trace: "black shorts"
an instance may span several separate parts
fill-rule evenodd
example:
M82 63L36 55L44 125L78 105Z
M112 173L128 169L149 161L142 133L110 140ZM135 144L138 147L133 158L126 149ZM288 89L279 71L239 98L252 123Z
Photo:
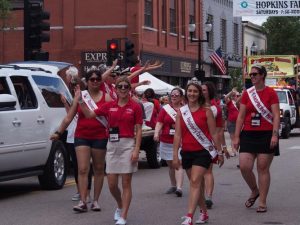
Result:
M205 150L195 151L197 152L191 151L186 151L182 150L180 154L181 154L182 158L182 165L183 169L189 169L194 165L203 167L207 169L208 169L210 165L212 162L211 156L208 151L204 149Z
M274 149L270 149L270 144L272 136L272 131L242 131L240 135L240 148L239 152L241 153L244 152L258 154L273 154L276 156L280 155L279 150L279 143Z
M109 139L90 139L78 138L74 138L74 145L75 147L80 146L87 146L91 148L98 149L105 149L106 151L106 147L108 140Z

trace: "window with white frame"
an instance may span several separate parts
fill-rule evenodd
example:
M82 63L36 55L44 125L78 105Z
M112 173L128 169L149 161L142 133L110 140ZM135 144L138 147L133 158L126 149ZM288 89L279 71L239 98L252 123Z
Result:
M237 23L234 23L233 26L233 53L237 55L239 55L239 27Z
M170 32L173 33L177 33L177 29L175 28L177 28L176 19L176 1L174 0L170 0Z
M214 34L213 29L212 29L209 34L208 44L208 48L211 49L215 48L214 47L213 41L214 37ZM212 27L214 27L214 20L213 15L209 14L207 16L207 21L212 24Z
M221 47L222 51L226 52L227 50L227 37L226 33L227 31L226 22L228 22L224 19L221 19L221 26L220 35Z

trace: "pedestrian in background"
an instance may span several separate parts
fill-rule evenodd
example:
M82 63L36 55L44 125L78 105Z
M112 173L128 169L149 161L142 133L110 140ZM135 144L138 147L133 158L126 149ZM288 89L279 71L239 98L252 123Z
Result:
M97 116L104 116L108 119L109 139L107 147L106 164L106 170L109 188L112 195L117 203L117 209L115 210L114 217L117 225L125 225L130 204L132 197L132 188L131 186L133 173L137 171L140 146L141 145L142 129L141 127L143 122L142 115L142 110L139 104L135 101L131 99L130 95L131 85L129 79L125 76L121 76L116 81L116 86L117 100L106 104L94 111L89 110L84 104L80 104L83 111L88 118L94 118ZM122 179L122 193L118 186L118 179L120 175Z
M216 130L218 138L221 144L222 150L225 154L228 159L229 157L229 153L228 153L224 135L224 129L223 124L222 111L221 107L217 102L215 98L216 98L216 91L215 87L213 83L209 81L205 81L201 87L202 89L203 95L205 99L205 107L211 109L214 118L216 122ZM207 209L211 209L213 205L212 197L213 195L214 185L213 164L211 162L210 166L205 174L204 178L205 182L205 191L206 199L205 201Z
M271 88L265 85L265 79L267 75L267 72L264 66L254 65L249 74L253 86L245 91L244 90L240 104L239 113L236 124L234 143L236 150L240 146L239 155L239 159L240 169L243 177L251 191L249 199L245 202L245 206L249 208L254 205L255 201L259 196L259 203L256 211L259 213L267 212L267 202L266 202L271 180L270 172L270 168L274 155L279 155L279 140L278 133L280 122L280 114L278 97L275 91ZM255 160L258 174L258 185L253 170Z
M190 182L189 198L188 205L188 213L182 219L184 220L181 225L192 225L193 217L198 204L200 207L200 216L196 223L204 223L208 221L208 215L205 203L204 192L204 176L213 160L218 160L219 165L222 166L224 162L223 154L221 148L216 129L216 124L211 110L205 106L205 99L202 92L201 85L196 81L192 80L187 86L185 96L187 103L185 106L181 107L176 116L175 131L174 142L173 165L177 170L180 166L180 162L178 156L178 149L182 146L181 154L182 158L182 167L185 169ZM216 147L212 144L212 140Z
M78 116L77 125L75 131L75 137L74 142L78 166L78 185L81 199L77 205L73 207L73 210L77 212L87 212L88 177L90 166L90 161L92 157L92 161L94 176L94 196L91 207L91 210L96 211L101 211L100 207L98 203L103 184L104 176L104 169L106 149L107 140L107 136L105 120L103 118L95 119L96 118L90 119L85 117L81 109L77 104L79 98L83 95L84 102L91 108L96 109L106 102L111 101L110 95L104 93L99 89L102 73L97 70L90 70L85 77L87 84L87 89L81 93L80 89L78 87L74 99L74 103L55 134L51 136L51 139L59 138L59 135L66 129L77 114Z
M233 143L234 136L235 132L236 122L238 116L239 110L240 95L234 87L229 93L225 95L225 101L228 113L227 122L227 130L230 136L231 144L231 156L236 156L237 152L237 149L234 148Z
M172 165L173 155L173 144L175 131L175 127L176 115L179 109L182 105L181 103L182 101L183 93L182 89L178 88L174 88L171 92L169 98L169 104L164 105L160 111L155 128L154 136L154 140L161 143L159 145L160 155L161 159L165 160L169 168L169 178L171 183L171 187L166 191L166 194L170 194L175 193L178 197L182 197L183 174L183 170L181 165L176 171ZM181 157L178 158L181 159Z

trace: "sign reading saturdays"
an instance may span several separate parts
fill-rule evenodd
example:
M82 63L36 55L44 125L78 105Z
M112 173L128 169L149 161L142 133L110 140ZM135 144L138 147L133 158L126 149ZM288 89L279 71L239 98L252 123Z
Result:
M294 67L296 56L290 55L262 55L260 56L250 56L249 55L247 65L248 63L248 71L250 71L252 66L255 65L261 65L265 67L267 71L267 74L268 78L272 78L272 77L276 78L283 77L289 77L294 76Z
M235 17L248 16L300 16L300 1L298 0L243 0L233 0L233 16Z

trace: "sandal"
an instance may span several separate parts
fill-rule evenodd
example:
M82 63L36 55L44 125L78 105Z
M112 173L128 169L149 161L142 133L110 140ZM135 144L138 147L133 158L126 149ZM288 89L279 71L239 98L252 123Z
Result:
M258 213L263 213L267 212L267 207L265 206L259 206L256 211Z
M258 194L254 197L250 198L245 202L245 206L248 208L252 207L259 196L259 194Z

